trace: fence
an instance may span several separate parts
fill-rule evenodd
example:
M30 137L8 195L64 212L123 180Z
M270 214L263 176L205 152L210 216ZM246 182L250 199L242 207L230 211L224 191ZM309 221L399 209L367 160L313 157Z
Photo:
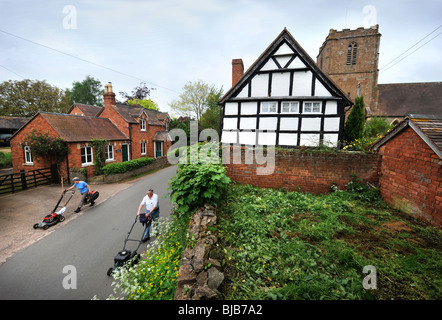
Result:
M57 165L52 165L51 167L34 170L26 171L22 170L18 173L9 174L0 176L0 195L3 194L12 193L47 184L54 183L58 183L58 174Z

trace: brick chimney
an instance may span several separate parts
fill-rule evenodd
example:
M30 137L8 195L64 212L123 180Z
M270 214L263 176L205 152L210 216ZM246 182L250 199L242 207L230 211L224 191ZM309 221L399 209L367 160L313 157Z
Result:
M242 59L232 59L232 87L240 80L244 73L244 67Z
M116 105L115 94L113 91L111 82L109 82L109 83L105 85L105 90L103 94L104 104L104 106L105 108L110 107L114 105Z

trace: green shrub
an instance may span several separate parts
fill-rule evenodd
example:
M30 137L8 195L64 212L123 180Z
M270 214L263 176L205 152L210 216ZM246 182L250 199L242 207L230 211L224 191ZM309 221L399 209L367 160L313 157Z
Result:
M176 210L178 214L183 214L194 210L205 203L214 204L223 196L226 187L230 180L226 175L226 171L223 165L215 164L197 164L193 165L183 165L179 166L177 173L170 181L171 200L177 204Z
M145 158L141 158L128 161L120 163L113 163L106 165L103 169L104 174L107 175L122 173L146 166L152 163L154 160L153 158L143 157Z
M12 157L10 152L5 153L1 152L0 153L0 168L12 167Z

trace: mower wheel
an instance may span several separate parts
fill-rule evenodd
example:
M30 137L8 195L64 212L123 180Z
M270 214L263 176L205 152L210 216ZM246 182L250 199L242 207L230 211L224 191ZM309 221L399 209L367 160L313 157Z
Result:
M33 227L34 229L38 229L39 224L34 224Z
M59 222L63 222L65 220L65 216L61 215L59 217Z
M44 231L45 230L46 230L50 227L47 225L45 225L42 227Z
M113 271L113 268L112 267L108 269L107 274L109 276L111 276Z

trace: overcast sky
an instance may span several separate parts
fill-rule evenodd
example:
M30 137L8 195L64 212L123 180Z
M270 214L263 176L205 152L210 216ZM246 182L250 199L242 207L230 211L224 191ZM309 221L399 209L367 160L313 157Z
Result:
M423 82L442 81L442 0L396 0L392 1L362 0L311 0L307 1L289 0L135 0L128 1L112 0L55 1L0 0L0 81L29 79L43 80L62 89L71 88L73 81L82 81L89 75L101 81L103 85L111 81L118 100L120 91L130 92L143 81L153 89L151 98L158 103L162 111L170 111L169 103L176 100L186 82L200 80L227 91L231 85L231 59L242 58L246 69L250 66L285 27L315 61L320 47L331 29L367 27L378 23L381 35L379 83Z

